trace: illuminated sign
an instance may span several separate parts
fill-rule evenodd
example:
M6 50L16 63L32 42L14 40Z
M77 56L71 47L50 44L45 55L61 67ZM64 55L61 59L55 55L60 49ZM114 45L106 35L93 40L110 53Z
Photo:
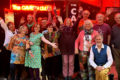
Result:
M39 11L48 11L48 9L49 7L52 11L52 5L29 5L25 4L27 5L23 4L12 4L11 8L13 9L11 10L20 11L33 11L34 7L35 8Z

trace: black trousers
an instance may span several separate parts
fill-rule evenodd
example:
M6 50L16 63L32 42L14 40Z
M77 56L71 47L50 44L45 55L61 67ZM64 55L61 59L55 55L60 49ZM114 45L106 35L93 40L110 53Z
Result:
M0 65L1 63L0 68L0 74L7 78L8 78L8 76L10 72L10 59L11 51L6 50L4 46L2 49L2 52L0 54Z
M31 80L34 80L35 77L34 76L34 70L35 72L36 79L35 80L40 80L39 73L39 68L29 68L29 72L31 77Z
M21 75L24 68L24 65L22 64L10 64L10 80L16 80L20 80ZM17 76L16 74L17 71ZM16 79L15 78L16 75Z

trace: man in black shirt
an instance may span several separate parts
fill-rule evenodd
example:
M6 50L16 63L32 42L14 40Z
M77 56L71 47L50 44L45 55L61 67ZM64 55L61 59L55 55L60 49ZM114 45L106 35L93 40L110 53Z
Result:
M113 52L114 57L115 61L116 68L118 75L118 80L120 80L120 13L116 13L115 17L114 18L116 22L116 23L112 28L112 36L111 41Z

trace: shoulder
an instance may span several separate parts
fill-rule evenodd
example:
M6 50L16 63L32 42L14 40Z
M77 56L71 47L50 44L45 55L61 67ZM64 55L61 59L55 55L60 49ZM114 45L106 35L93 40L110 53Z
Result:
M84 30L83 30L79 33L82 34L84 33Z
M106 23L104 23L104 26L108 28L110 28L110 25Z
M38 36L41 37L44 35L41 33L39 33Z
M113 29L117 27L117 24L116 24L112 26Z
M79 34L80 35L85 35L83 34L85 33L83 29Z
M32 33L34 32L30 33L30 36L34 34Z
M95 44L91 47L94 48L95 48L96 44Z

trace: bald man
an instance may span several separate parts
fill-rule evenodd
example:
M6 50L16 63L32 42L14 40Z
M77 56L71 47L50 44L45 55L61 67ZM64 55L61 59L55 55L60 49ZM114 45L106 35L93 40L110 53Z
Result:
M118 75L118 80L120 80L120 13L116 13L118 14L115 14L114 20L115 18L116 23L112 28L112 36L111 41L113 53L115 61L116 68Z
M78 28L77 31L78 35L79 33L80 32L83 30L83 25L85 20L89 19L90 13L90 11L86 10L85 9L82 13L82 17L83 17L79 22ZM93 24L97 22L95 20L91 20Z
M99 12L96 16L96 23L93 27L93 29L97 31L102 35L103 35L103 43L109 45L110 44L111 34L111 28L108 24L104 23L104 18L105 18L104 14L100 13Z

